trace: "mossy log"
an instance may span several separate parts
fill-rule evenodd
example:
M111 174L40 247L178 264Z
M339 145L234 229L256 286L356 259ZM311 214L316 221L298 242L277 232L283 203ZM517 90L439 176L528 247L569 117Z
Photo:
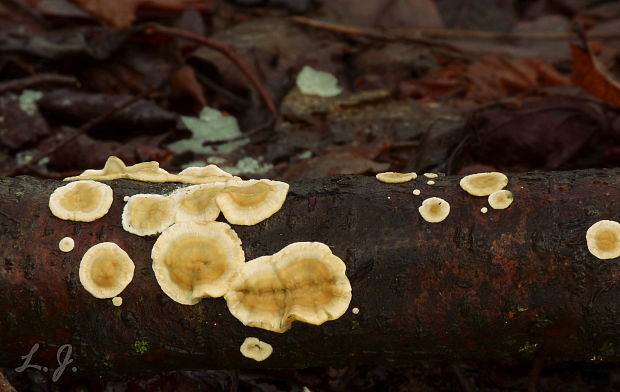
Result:
M620 259L600 260L589 254L584 233L595 222L604 219L620 220L620 169L511 175L508 187L515 195L515 202L506 210L479 211L488 201L483 197L472 197L459 188L457 177L440 177L430 186L423 177L404 184L384 184L371 177L345 176L293 183L282 211L255 226L233 226L243 242L247 260L274 253L294 241L318 241L328 244L334 253L345 261L353 292L350 308L342 317L319 326L295 323L290 331L281 334L244 326L228 312L224 299L206 299L191 307L172 302L159 288L151 268L150 252L156 238L135 236L124 231L120 223L124 196L139 193L168 193L179 184L150 184L125 180L109 181L116 196L108 215L91 223L63 221L50 214L47 198L62 182L23 177L0 179L0 367L18 368L36 343L30 363L58 369L58 350L64 345L71 344L73 361L64 372L78 376L119 376L175 369L200 368L298 368L355 363L409 364L417 360L491 360L541 358L572 360L620 360ZM136 266L135 278L122 294L124 305L115 308L110 300L96 299L81 287L78 277L79 260L90 246L111 240L128 252ZM422 220L417 210L424 199L435 195L450 202L451 214L441 223L429 223ZM239 346L250 335L274 345L274 354L262 363L241 357ZM67 235L75 239L75 250L65 254L58 249L58 241ZM418 187L421 196L411 194Z

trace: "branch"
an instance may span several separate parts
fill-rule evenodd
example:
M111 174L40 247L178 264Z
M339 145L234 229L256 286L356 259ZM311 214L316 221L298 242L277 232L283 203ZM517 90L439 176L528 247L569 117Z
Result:
M36 342L40 346L32 362L52 368L59 348L70 343L77 376L99 375L108 377L186 368L299 368L356 363L410 364L418 360L510 360L514 359L619 360L620 318L620 259L600 260L588 253L584 233L595 221L620 218L620 169L511 175L509 187L516 199L509 209L480 212L487 199L470 196L460 189L457 177L438 177L432 187L421 178L405 184L383 184L370 177L345 176L293 183L283 209L256 226L233 226L243 243L247 260L273 253L296 241L322 241L345 262L354 293L350 308L342 317L319 326L295 323L290 331L280 334L244 326L229 313L223 298L205 299L191 307L172 302L160 289L152 273L150 254L155 238L136 237L121 229L122 196L140 193L166 193L179 186L174 184L150 184L121 180L109 182L116 194L111 210L104 218L91 223L62 221L51 215L47 206L50 193L62 182L24 177L0 180L0 293L0 338L0 367L17 368ZM121 295L125 301L118 309L110 301L93 298L79 283L78 270L81 257L90 246L112 240L128 252L136 266L134 279ZM452 212L444 222L431 224L422 220L417 209L425 197L438 196L450 202ZM250 335L274 345L274 354L262 363L242 357L238 346ZM57 242L64 236L73 236L77 247L70 253L60 253ZM411 195L414 188L421 188L422 196ZM354 306L361 310L357 316L350 311ZM4 218L7 213L20 223Z

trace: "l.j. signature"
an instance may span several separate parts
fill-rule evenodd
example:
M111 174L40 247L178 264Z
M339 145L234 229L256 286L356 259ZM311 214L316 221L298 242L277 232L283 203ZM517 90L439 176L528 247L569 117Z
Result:
M47 367L34 364L31 364L32 358L39 348L39 344L35 343L32 347L29 353L21 357L24 361L23 364L15 369L16 372L22 372L29 368L39 370L44 372L53 371L52 377L52 381L56 382L62 375L67 366L73 362L73 359L71 359L72 347L70 344L65 344L59 347L57 351L57 360L59 366L55 369L48 369ZM78 371L77 368L75 366L70 369L74 372Z

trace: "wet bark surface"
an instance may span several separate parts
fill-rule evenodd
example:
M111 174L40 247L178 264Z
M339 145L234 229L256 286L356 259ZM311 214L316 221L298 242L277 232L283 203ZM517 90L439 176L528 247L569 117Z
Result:
M150 251L156 237L139 237L123 231L120 218L126 194L171 192L179 184L150 184L124 180L106 182L114 188L115 198L108 215L94 222L69 222L54 217L47 206L50 193L63 182L24 177L0 179L0 310L0 367L14 368L21 365L34 344L40 344L30 363L57 369L59 348L66 344L72 345L71 362L65 372L80 377L96 375L114 377L175 369L268 368L298 368L380 363L405 366L419 360L501 360L543 358L554 360L620 359L617 347L620 330L620 265L617 260L599 260L588 252L584 233L595 221L620 217L620 170L591 170L583 171L518 174L510 177L509 187L516 199L509 209L480 212L487 199L470 196L460 189L457 177L439 177L431 187L423 177L405 184L383 184L371 177L343 176L292 183L285 205L276 215L254 226L233 226L243 243L246 260L274 253L294 241L319 241L327 244L346 264L354 295L349 309L340 319L317 326L295 323L290 331L280 334L244 326L229 313L223 298L203 299L198 305L186 306L173 302L161 291L151 269ZM117 308L108 300L96 299L81 287L78 276L79 261L87 248L104 241L114 241L130 255L136 266L133 282L122 292L123 305ZM426 197L441 197L451 204L450 216L441 223L426 223L416 210ZM246 336L254 336L273 345L275 353L263 362L255 362L240 355L239 348ZM72 236L77 246L66 254L57 249L60 238ZM412 189L421 189L421 196L412 195ZM349 311L354 307L361 309L358 316Z

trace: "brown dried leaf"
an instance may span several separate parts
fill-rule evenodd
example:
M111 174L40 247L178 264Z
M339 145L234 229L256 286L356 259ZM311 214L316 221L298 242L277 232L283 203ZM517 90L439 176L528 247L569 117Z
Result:
M615 80L606 70L600 62L592 53L590 49L585 50L575 44L571 44L571 49L573 64L573 71L571 77L574 84L583 88L595 96L607 102L620 106L620 83Z

